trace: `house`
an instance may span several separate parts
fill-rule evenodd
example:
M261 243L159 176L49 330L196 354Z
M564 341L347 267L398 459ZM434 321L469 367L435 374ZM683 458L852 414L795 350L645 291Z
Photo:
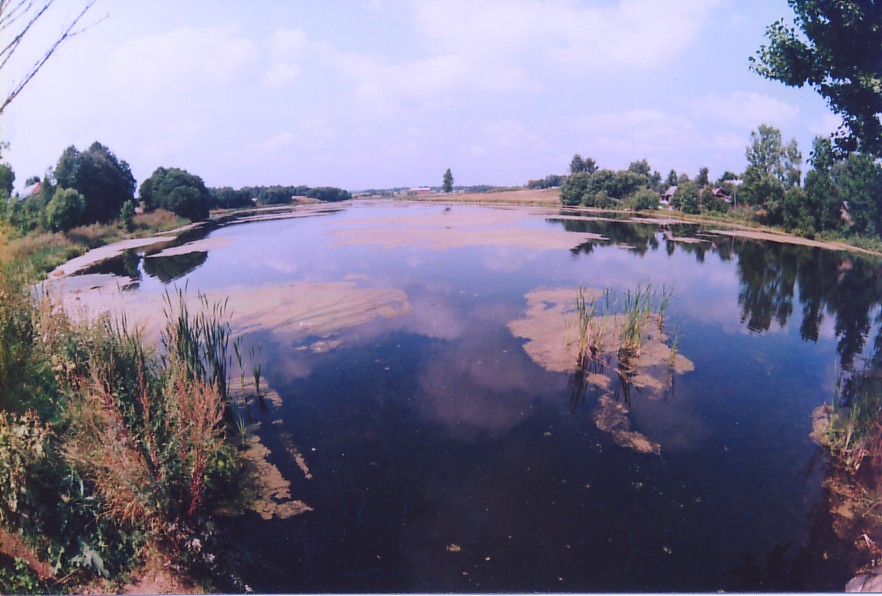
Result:
M411 188L407 191L408 196L414 196L427 195L432 194L431 188L426 187L415 187Z
M671 200L674 196L676 192L678 187L675 185L671 185L667 190L660 194L659 198L661 203L664 205L669 205Z
M715 198L720 199L727 203L731 203L729 195L724 192L721 188L712 188L711 190Z
M35 183L26 186L16 193L16 197L20 200L24 200L33 197L38 196L42 191L42 182L39 181Z

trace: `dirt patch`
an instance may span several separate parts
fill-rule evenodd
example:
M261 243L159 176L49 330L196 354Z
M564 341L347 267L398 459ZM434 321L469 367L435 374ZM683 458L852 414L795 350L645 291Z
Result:
M456 193L409 197L408 200L416 202L441 202L487 204L530 205L560 206L560 189L517 189L513 190L479 193Z
M337 239L337 246L371 244L378 245L384 248L417 247L439 250L472 246L505 246L541 250L570 249L585 242L605 239L597 234L567 232L561 229L547 228L523 224L534 221L533 215L519 210L500 208L483 210L477 215L474 210L453 208L417 214L404 211L399 215L356 218L336 223L330 234Z
M709 233L725 236L768 241L779 243L799 245L802 246L813 247L836 251L846 251L879 256L876 252L860 248L837 242L823 241L814 240L792 235L786 234L754 230L709 230Z

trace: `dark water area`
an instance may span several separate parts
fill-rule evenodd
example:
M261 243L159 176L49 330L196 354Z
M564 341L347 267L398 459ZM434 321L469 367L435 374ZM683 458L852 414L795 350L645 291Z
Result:
M381 240L346 243L347 234L381 225L403 231L409 217L444 217L444 210L473 219L478 230L490 208L386 205L347 208L331 215L223 226L206 233L225 242L210 250L166 257L129 255L103 268L137 281L136 292L157 293L172 283L207 290L295 281L328 282L353 279L362 287L402 288L411 307L402 317L382 318L337 332L340 347L317 354L301 348L316 338L284 341L266 329L245 339L262 347L264 375L283 400L274 415L284 426L265 424L260 434L295 495L314 510L289 519L266 521L252 514L234 522L237 538L261 569L249 582L256 590L273 592L740 591L841 590L849 577L850 562L832 540L824 493L825 455L810 439L812 410L833 398L838 372L858 367L879 342L880 262L841 252L707 234L699 226L582 219L534 214L525 208L511 224L521 234L553 231L574 236L571 249L524 247L515 242L434 247L430 241L384 245ZM594 421L600 391L592 389L573 400L570 375L548 371L532 360L507 324L524 316L527 293L538 288L632 288L641 283L674 288L667 318L679 328L679 352L694 363L694 371L677 376L665 398L633 392L629 402L631 427L661 445L659 454L643 454L621 447ZM287 433L307 460L313 477L307 480L283 448L279 432Z

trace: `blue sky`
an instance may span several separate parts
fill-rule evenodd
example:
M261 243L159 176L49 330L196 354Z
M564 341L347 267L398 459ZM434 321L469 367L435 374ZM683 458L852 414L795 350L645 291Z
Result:
M439 185L445 168L451 167L457 184L520 185L552 173L565 173L573 153L593 157L601 167L619 169L642 157L665 176L671 168L694 175L705 165L716 178L725 170L743 171L749 132L763 122L781 128L785 141L795 136L806 158L814 135L831 133L839 122L814 92L767 81L748 71L748 59L763 42L765 27L777 18L793 16L785 0L413 0L342 1L98 0L87 18L98 23L66 44L0 118L0 136L11 144L4 157L15 168L19 187L29 175L42 175L71 143L82 150L97 139L129 163L140 184L158 166L176 166L202 176L209 186L273 184L335 185L352 190L398 186ZM75 0L58 0L12 65L4 70L7 84L83 4Z

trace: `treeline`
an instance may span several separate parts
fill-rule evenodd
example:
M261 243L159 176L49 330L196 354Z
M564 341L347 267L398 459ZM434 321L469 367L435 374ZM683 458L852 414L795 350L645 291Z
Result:
M709 169L703 166L695 177L671 170L665 178L652 169L645 159L633 162L624 170L599 169L594 159L575 155L571 161L569 175L552 175L527 182L530 188L561 187L561 202L565 205L604 208L656 209L661 206L691 214L726 214L737 210L738 217L781 228L808 237L820 234L878 239L882 230L882 165L871 155L863 153L842 154L837 152L829 138L815 137L808 162L812 168L802 177L802 156L795 139L784 144L780 130L770 126L762 125L752 132L746 149L747 167L740 175L727 170L716 180L709 179Z
M72 146L64 150L54 168L41 178L36 176L29 178L22 196L13 195L15 173L8 164L0 163L0 217L22 233L43 230L61 232L80 226L120 219L129 230L137 209L147 212L160 208L193 221L205 220L211 209L249 206L255 204L286 204L299 196L325 201L340 201L352 198L348 191L334 187L282 186L243 187L237 190L228 187L208 188L201 177L177 167L159 167L136 189L136 181L127 162L118 158L108 147L96 141L83 152Z
M350 192L340 188L327 186L319 187L311 187L302 185L294 186L272 185L274 186L248 186L237 189L230 187L209 188L210 204L212 208L233 208L247 206L256 203L267 205L287 204L297 197L305 197L326 202L335 202L349 200L352 196Z

